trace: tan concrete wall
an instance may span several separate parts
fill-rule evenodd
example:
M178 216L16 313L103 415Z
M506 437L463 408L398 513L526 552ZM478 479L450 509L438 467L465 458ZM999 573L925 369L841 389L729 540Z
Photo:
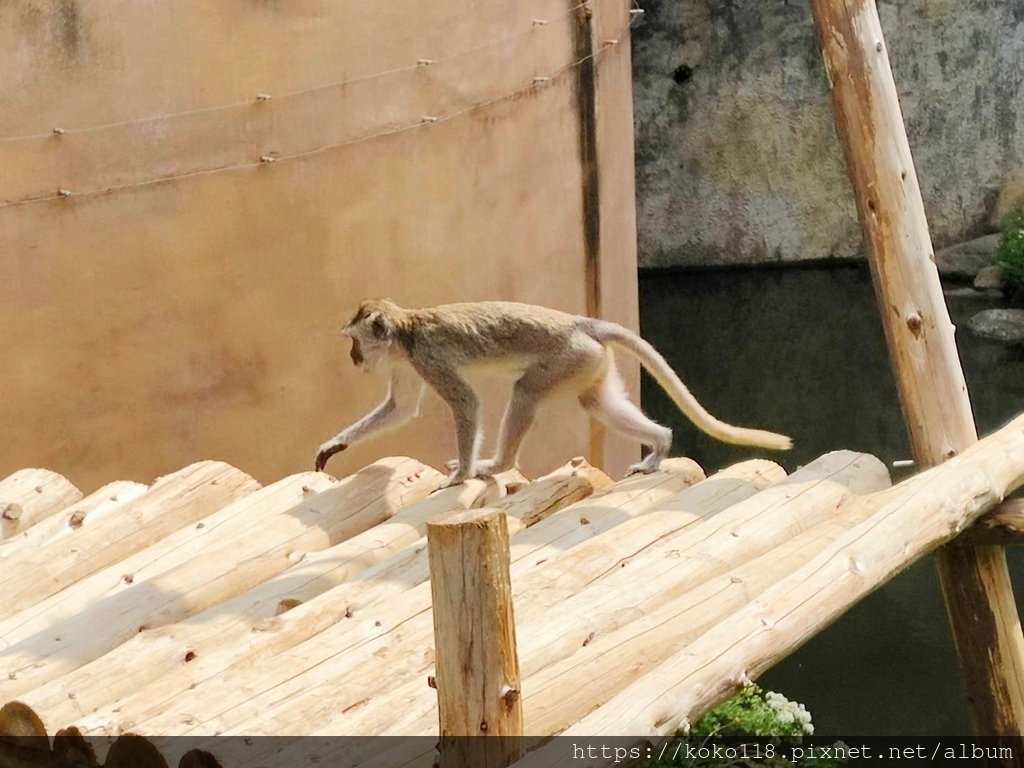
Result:
M536 75L551 75L573 60L568 1L391 1L374 5L348 0L183 0L143 3L127 0L13 0L0 5L0 328L0 424L0 476L29 464L54 468L87 490L114 478L148 479L200 458L224 458L265 481L311 466L317 444L380 400L385 383L353 370L337 330L360 298L385 294L407 305L494 298L534 302L582 313L586 307L575 69L538 88L524 91ZM600 258L607 316L636 326L635 234L628 42L599 56L603 244ZM415 425L336 457L328 469L340 475L385 454L404 453L436 464L455 454L447 409L432 394ZM542 419L527 443L525 469L535 472L588 449L589 423L576 408ZM437 61L428 67L289 96L279 94L408 66L421 57ZM599 29L620 28L627 15L624 1L597 3ZM85 131L75 129L224 104L234 107ZM365 137L418 122L423 115L446 116L491 101L445 120L369 140ZM489 434L493 438L503 385L487 388ZM638 451L615 443L605 455L615 471ZM341 144L303 157L259 166L260 155L286 156ZM11 205L31 197L51 197L61 187L72 197ZM41 136L57 125L67 133Z

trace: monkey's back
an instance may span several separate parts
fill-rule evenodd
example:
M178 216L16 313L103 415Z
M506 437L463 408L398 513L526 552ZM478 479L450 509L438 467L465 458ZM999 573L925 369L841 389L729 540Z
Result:
M546 307L514 302L489 301L447 304L434 307L408 310L403 325L410 355L416 356L417 339L425 346L446 355L451 362L463 363L488 360L498 361L510 358L532 358L552 352L570 341L579 317Z

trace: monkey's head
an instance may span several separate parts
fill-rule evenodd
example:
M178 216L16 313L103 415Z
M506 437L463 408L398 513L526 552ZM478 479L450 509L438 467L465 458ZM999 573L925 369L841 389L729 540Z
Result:
M386 357L393 342L401 319L402 309L388 299L370 299L362 301L352 320L342 329L342 334L352 339L353 346L350 354L353 364L369 372L375 371Z

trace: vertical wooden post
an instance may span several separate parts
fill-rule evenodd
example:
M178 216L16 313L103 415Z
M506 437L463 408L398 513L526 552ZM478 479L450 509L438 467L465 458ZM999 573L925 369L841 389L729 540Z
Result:
M519 671L510 585L508 531L504 511L484 509L451 514L428 521L427 531L436 653L436 686L438 694L442 768L503 768L521 757L522 717Z
M972 412L936 267L922 200L877 11L874 0L810 0L833 98L836 122L852 183L902 407L916 461L921 468L938 464L977 440ZM1008 736L1024 733L1024 645L1002 548L995 547L946 547L937 554L937 563L977 735Z

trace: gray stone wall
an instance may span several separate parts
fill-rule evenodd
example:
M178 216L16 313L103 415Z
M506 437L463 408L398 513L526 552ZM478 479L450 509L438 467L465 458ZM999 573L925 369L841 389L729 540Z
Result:
M645 17L634 31L634 71L640 254L642 266L655 267L781 262L857 256L861 246L855 210L835 130L824 72L807 0L644 0ZM934 241L937 247L991 231L1000 190L1024 186L1024 0L905 0L878 3Z

